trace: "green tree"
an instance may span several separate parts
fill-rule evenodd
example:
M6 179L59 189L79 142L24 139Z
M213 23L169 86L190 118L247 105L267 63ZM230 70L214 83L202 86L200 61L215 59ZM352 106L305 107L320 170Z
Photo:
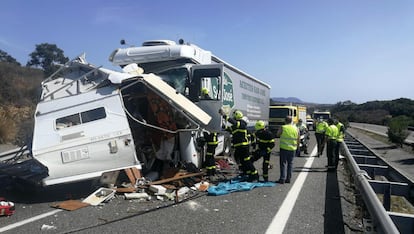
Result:
M16 59L11 56L6 52L2 50L0 50L0 62L5 62L13 64L20 66L22 65L16 60Z
M56 64L63 64L70 60L68 58L64 56L64 51L59 48L54 44L43 43L36 45L36 50L29 55L31 59L27 64L26 66L30 66L39 67L43 68L45 76L49 76L59 68Z
M393 118L389 121L387 134L390 142L392 142L398 144L401 148L406 138L408 137L409 133L407 129L410 120L406 115L405 117L404 115Z

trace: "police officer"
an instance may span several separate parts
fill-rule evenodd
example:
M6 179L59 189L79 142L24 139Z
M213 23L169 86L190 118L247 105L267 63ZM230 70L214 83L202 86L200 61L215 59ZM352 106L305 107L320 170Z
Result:
M220 108L219 112L223 117L227 121L232 125L226 128L232 135L232 145L234 148L234 156L236 161L240 162L243 175L248 176L248 181L257 181L259 177L258 172L255 168L251 159L249 149L250 146L248 138L247 125L246 121L243 120L243 113L239 110L234 110L232 118L230 118L224 114Z
M338 129L334 123L333 119L329 118L331 119L328 119L328 128L326 129L325 136L325 141L327 145L327 155L328 163L327 168L328 166L328 171L335 171L336 169L335 164L337 163L335 159L336 158L335 153L336 149L337 141L336 141L338 133Z
M278 130L277 135L280 139L280 178L277 182L281 184L290 183L291 178L292 174L293 160L296 151L299 145L300 139L299 131L297 127L292 124L292 117L288 115L285 119L285 124Z
M322 154L324 149L325 141L325 132L328 126L328 125L322 118L318 118L316 125L315 134L315 135L317 142L317 157L320 157Z
M343 124L338 120L336 118L335 123L335 124L338 129L337 142L335 150L335 163L334 165L336 169L338 167L339 159L339 155L342 144L342 143L344 140L345 129Z
M268 172L270 160L271 151L275 145L275 141L272 133L266 128L265 127L265 122L260 120L256 122L255 127L256 132L253 135L254 141L258 148L254 153L254 161L256 161L262 157L263 157L263 163L262 165L263 175L262 175L265 182L267 182L269 177Z

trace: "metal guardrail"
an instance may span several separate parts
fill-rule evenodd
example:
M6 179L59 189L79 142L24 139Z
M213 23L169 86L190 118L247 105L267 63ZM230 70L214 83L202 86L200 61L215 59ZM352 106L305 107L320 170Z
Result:
M14 158L18 158L19 156L26 155L30 153L30 151L27 146L28 145L25 145L19 148L12 149L8 151L0 153L0 161L6 161Z
M408 200L413 202L414 194L414 183L401 172L377 156L360 142L356 140L352 134L347 133L343 146L350 170L354 179L356 187L360 192L373 224L378 233L414 233L414 215L400 213L390 212L391 202L391 195L402 196ZM387 180L383 181L375 180L375 176L382 176ZM383 194L383 203L378 199L377 194Z

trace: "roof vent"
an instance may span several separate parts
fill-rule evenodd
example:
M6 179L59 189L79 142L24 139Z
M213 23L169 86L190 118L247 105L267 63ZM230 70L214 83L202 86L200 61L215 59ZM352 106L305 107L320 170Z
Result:
M151 46L168 45L175 45L177 44L173 41L169 40L154 40L150 41L147 41L143 42L142 46Z

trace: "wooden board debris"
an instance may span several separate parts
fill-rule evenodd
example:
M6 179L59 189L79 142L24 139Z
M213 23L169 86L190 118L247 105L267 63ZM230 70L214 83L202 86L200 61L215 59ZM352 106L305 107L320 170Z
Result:
M51 207L62 209L69 211L71 211L79 209L90 205L91 204L87 203L77 200L68 200L63 202L51 205Z
M182 179L197 176L201 176L205 174L205 172L200 172L198 173L178 173L173 177L160 180L156 181L150 183L150 185L154 185L166 183L173 181Z

